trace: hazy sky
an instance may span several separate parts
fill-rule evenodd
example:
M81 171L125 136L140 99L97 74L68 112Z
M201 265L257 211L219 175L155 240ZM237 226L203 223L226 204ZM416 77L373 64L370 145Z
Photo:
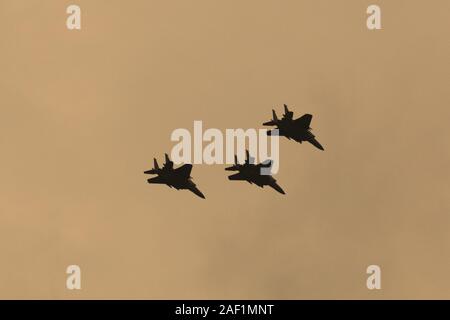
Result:
M366 8L375 1L357 0L237 0L217 1L77 0L82 12L82 30L69 32L66 27L66 7L74 2L58 0L0 0L0 179L0 298L178 298L203 299L418 298L450 298L450 197L450 92L449 0L436 0L431 2L415 0L377 1L382 11L382 30L368 31ZM224 166L195 165L191 176L208 199L202 200L191 193L148 184L143 171L151 168L153 156L159 159L174 146L169 137L175 128L192 128L194 120L202 120L205 128L261 128L274 107L281 113L283 103L289 104L297 117L307 112L314 115L311 127L326 151L319 151L309 144L280 140L280 171L275 177L287 194L241 182L228 181ZM370 292L366 287L366 268L373 263L382 266L382 290ZM82 291L66 290L66 266L77 263L82 269Z

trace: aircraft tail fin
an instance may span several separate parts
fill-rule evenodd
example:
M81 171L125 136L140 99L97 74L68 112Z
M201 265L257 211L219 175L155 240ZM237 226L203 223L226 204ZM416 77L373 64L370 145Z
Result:
M274 109L272 109L272 120L264 123L262 124L268 126L273 126L277 125L278 121L278 118Z
M143 172L146 174L157 174L159 172L159 168L156 158L154 158L154 168Z
M234 165L233 165L230 167L225 168L226 171L234 171L239 170L239 166L238 159L237 155L234 155Z
M248 150L246 150L245 154L246 152L246 159L245 161L248 165L250 162L250 155Z
M287 108L289 107L285 104L284 105L284 117L290 120L294 119L293 118L293 114L295 114Z

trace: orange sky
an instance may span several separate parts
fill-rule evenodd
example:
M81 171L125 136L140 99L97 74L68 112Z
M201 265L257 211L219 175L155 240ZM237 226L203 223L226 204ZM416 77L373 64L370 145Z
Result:
M81 298L251 299L450 298L450 236L448 230L450 219L449 76L450 72L449 1L441 0L430 2L416 0L376 1L382 9L382 31L369 31L366 27L366 7L374 1L358 0L209 1L77 0L82 12L82 30L67 31L65 9L72 1L4 0L0 4L0 109L1 182L0 187L0 298L76 299ZM259 128L270 116L272 107L280 111L284 102L298 115L313 113L312 130L325 148L323 152L306 143L300 145L285 139L280 141L281 165L276 178L287 194L283 196L271 189L228 180L223 166L194 166L191 176L208 199L203 200L188 192L147 184L143 171L151 167L153 156L159 159L174 146L169 137L175 128L192 128L193 120L201 120L207 128ZM68 291L65 287L67 265L78 264L82 271L82 291ZM373 263L382 267L382 291L367 290L365 268Z

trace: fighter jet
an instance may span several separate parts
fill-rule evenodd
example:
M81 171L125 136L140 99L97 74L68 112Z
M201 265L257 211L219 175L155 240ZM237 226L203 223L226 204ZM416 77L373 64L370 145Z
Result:
M147 179L148 183L153 184L165 184L178 190L182 189L186 189L191 191L198 196L204 199L206 198L201 191L197 188L190 175L192 168L192 164L186 164L178 168L174 169L174 163L170 160L168 155L165 153L165 163L162 168L160 168L155 157L154 162L154 168L143 173L148 174L155 174L158 176Z
M282 118L278 120L275 110L272 110L273 116L273 120L263 123L263 125L270 126L275 126L279 130L278 135L280 136L284 136L289 139L292 139L300 143L306 141L310 143L319 149L324 150L321 144L316 140L314 135L311 132L310 124L312 119L312 114L306 114L301 117L294 120L293 117L293 112L288 110L288 106L284 103L284 108L285 112ZM271 130L267 131L267 133L270 136L276 134Z
M253 183L262 188L267 185L271 187L280 193L285 194L282 188L277 184L275 179L270 175L264 175L260 172L262 168L270 168L272 164L270 160L264 163L256 164L251 163L249 153L246 149L246 159L243 164L239 164L236 154L235 156L235 164L230 167L224 169L230 171L239 171L238 173L228 176L229 180L241 180L249 182L250 184L254 184Z

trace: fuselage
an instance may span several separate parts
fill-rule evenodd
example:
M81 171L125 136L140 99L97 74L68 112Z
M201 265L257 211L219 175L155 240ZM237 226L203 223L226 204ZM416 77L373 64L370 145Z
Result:
M173 170L167 170L163 169L158 172L158 177L148 179L149 184L150 183L163 183L178 190L181 189L188 189L196 185L193 182L190 177L188 178L180 177L179 175L175 174ZM156 180L159 182L154 182Z
M284 136L290 139L293 139L299 142L304 141L311 139L315 137L311 132L310 129L306 129L300 128L299 127L288 124L282 124L280 123L277 127L279 136ZM268 131L268 135L272 135L272 131Z
M320 150L324 150L321 144L315 139L315 135L311 132L309 127L302 127L295 124L295 122L283 119L277 123L278 136L283 136L289 139L292 139L300 143L306 141L312 144ZM273 135L273 131L271 130L267 131L267 133L269 136Z
M268 175L263 175L261 174L261 170L262 169L257 166L248 166L250 167L243 168L240 170L240 174L241 174L243 179L244 179L250 183L253 183L259 186L270 185L275 182L275 180L272 176Z

